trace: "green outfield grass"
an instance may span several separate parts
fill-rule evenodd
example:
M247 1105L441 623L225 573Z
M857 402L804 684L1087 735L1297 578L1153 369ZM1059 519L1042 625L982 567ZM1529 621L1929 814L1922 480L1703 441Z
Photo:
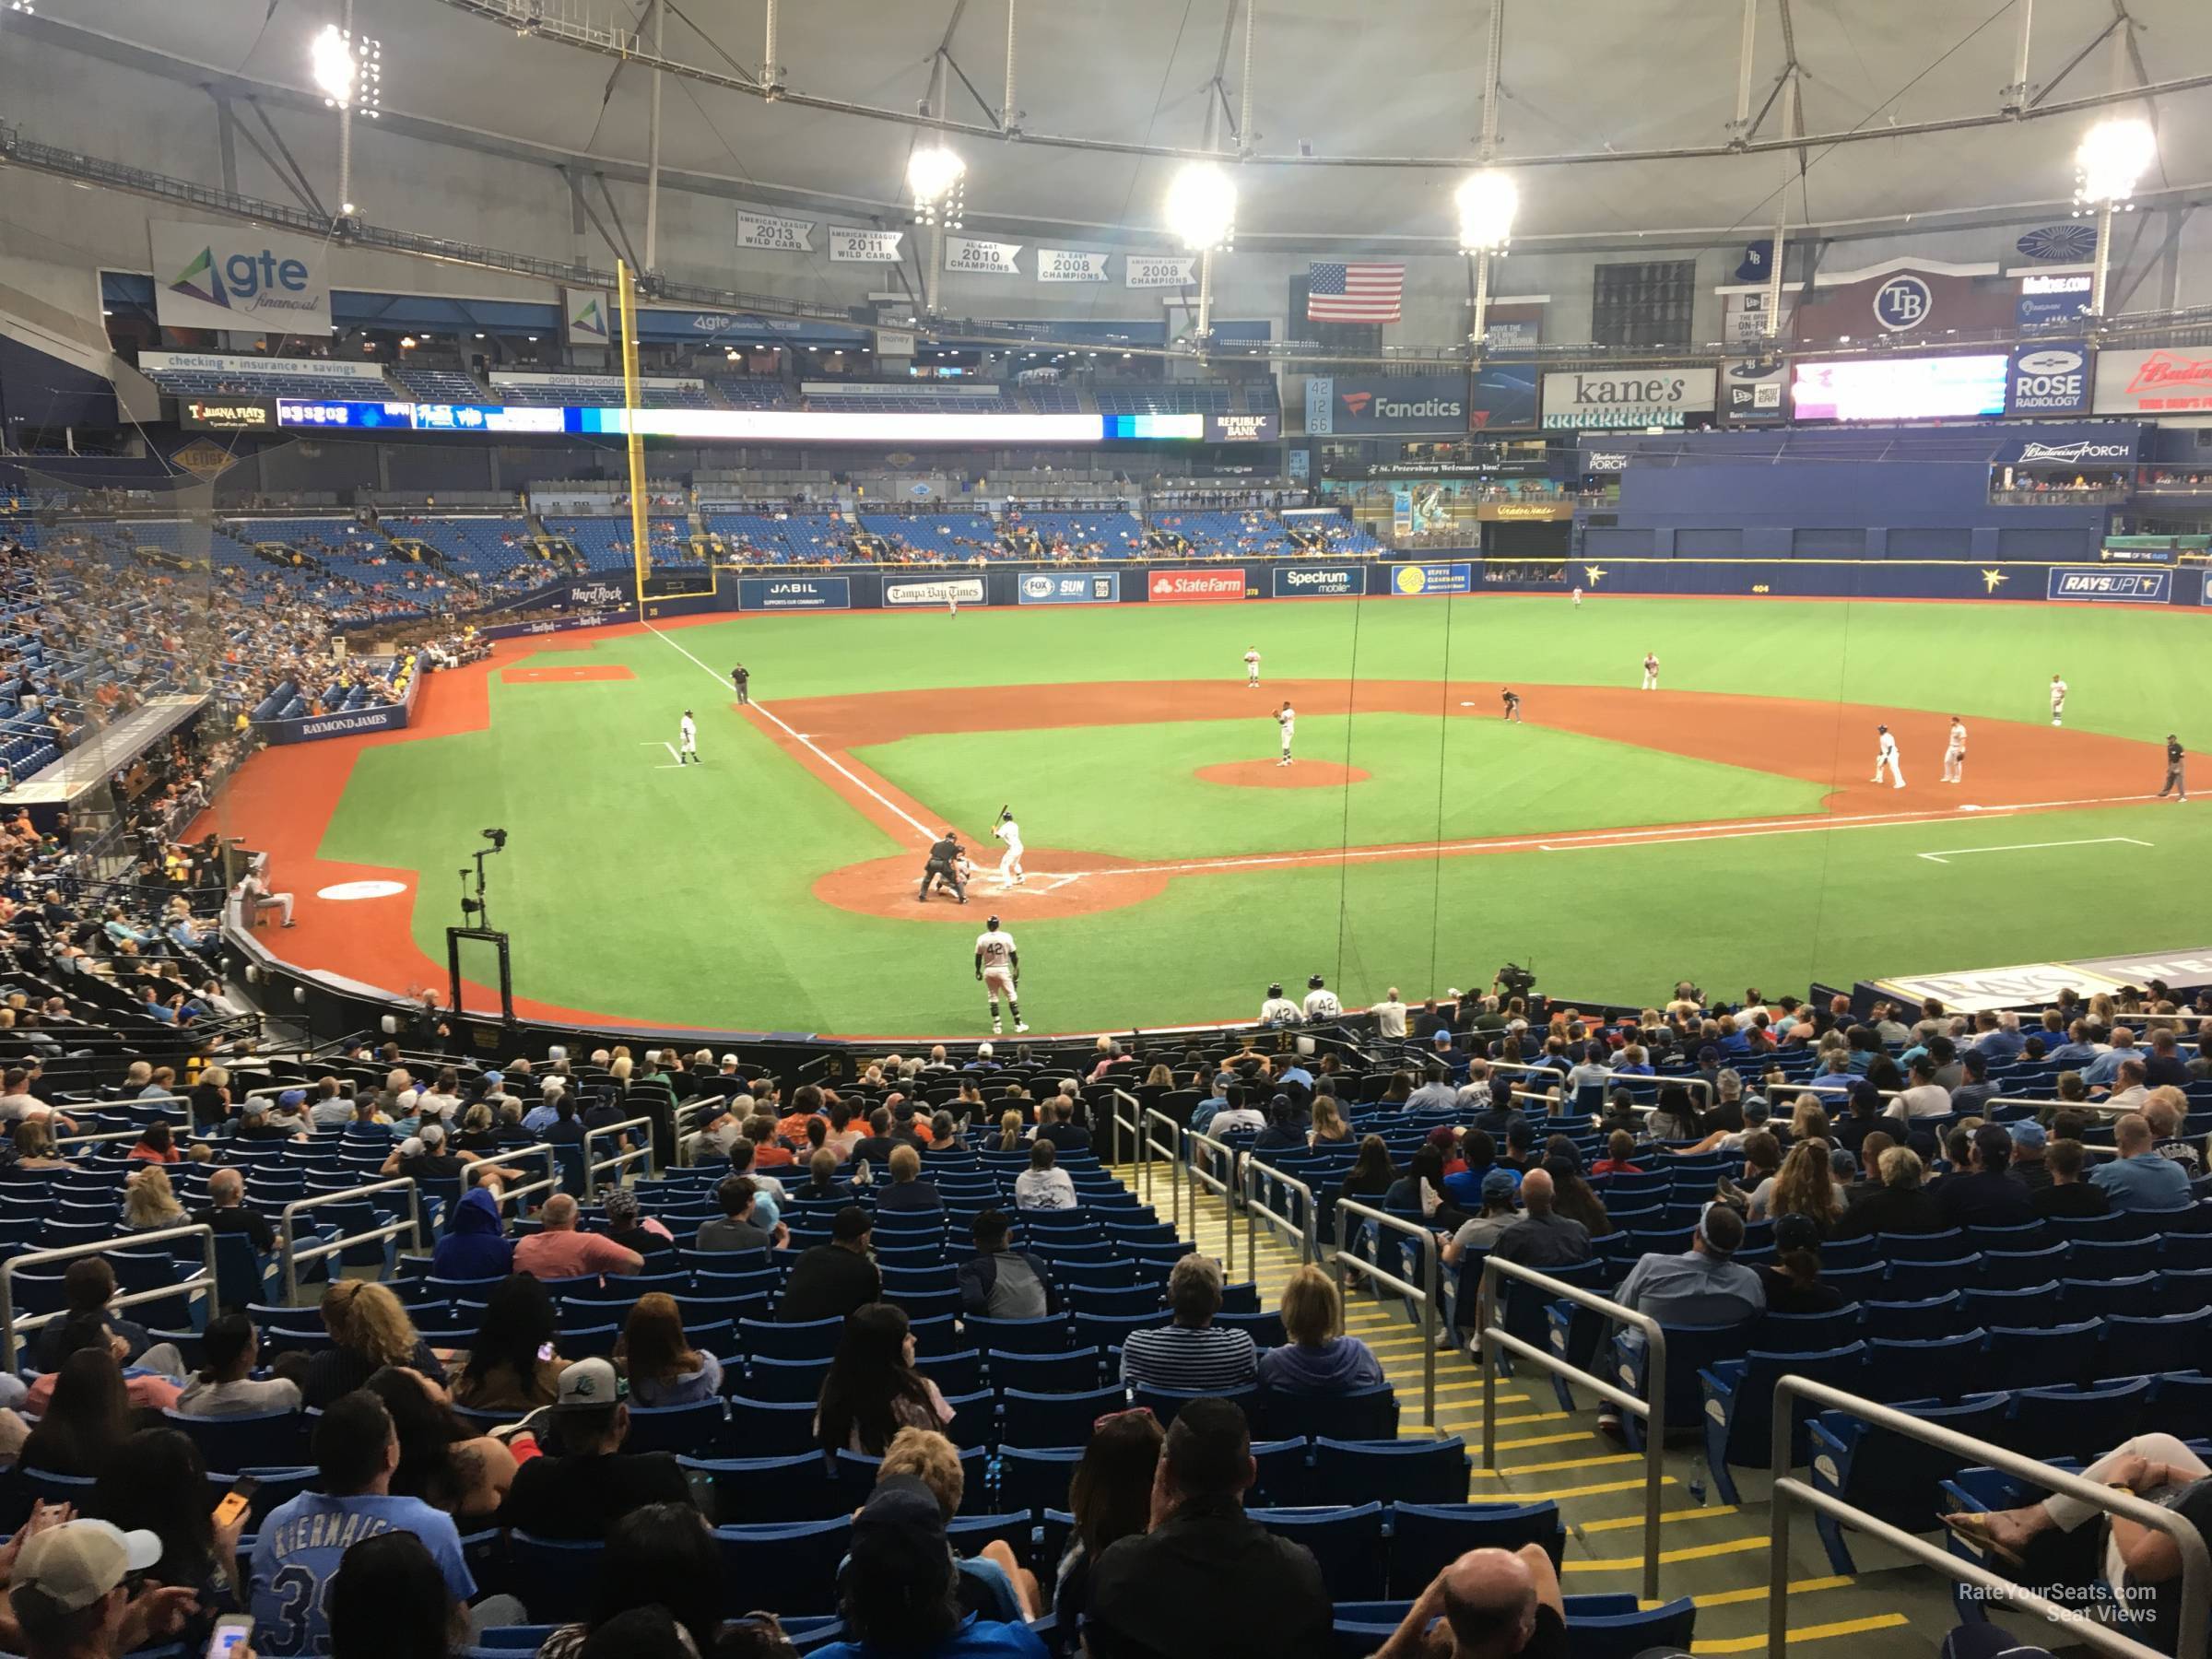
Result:
M1979 718L2039 719L2052 671L2071 682L2068 724L2149 740L2177 727L2194 749L2212 748L2212 657L2200 617L2071 607L1596 599L1577 613L1556 597L1467 599L744 618L611 640L553 660L629 665L630 681L491 686L491 730L365 749L321 850L325 856L424 871L414 933L441 961L460 865L487 823L513 832L495 877L494 921L513 934L517 991L567 1006L700 1026L888 1033L977 1030L967 926L858 915L816 902L810 887L826 870L904 851L733 712L723 686L669 641L721 672L744 660L759 700L921 688L1241 676L1241 651L1256 642L1272 676L1633 685L1644 649L1660 653L1668 688L1905 705ZM2194 802L1912 829L1858 830L1607 850L1265 869L1176 880L1152 902L1073 920L1022 924L1026 1012L1040 1030L1250 1016L1267 980L1325 971L1350 1000L1487 980L1504 957L1534 958L1547 986L1590 997L1648 1002L1677 979L1801 992L1806 982L2203 943L2192 895L2212 848L2212 806ZM1145 857L1339 844L1346 797L1340 791L1242 793L1197 783L1194 766L1269 754L1265 728L1241 723L907 739L866 757L917 799L979 830L1014 786L1030 842ZM1442 750L1447 835L1807 811L1806 784L1666 757L1560 733L1454 721ZM1437 730L1412 716L1359 717L1351 759L1376 777L1352 790L1352 842L1426 839L1437 831ZM1936 865L1917 852L2119 835L2154 843L2000 853ZM686 705L698 712L704 767L670 771L663 749ZM1343 725L1303 719L1299 752L1342 759Z

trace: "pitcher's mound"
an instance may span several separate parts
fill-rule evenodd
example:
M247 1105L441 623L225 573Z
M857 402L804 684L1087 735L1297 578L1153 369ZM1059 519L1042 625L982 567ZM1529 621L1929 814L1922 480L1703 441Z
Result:
M1300 759L1287 767L1267 759L1213 765L1199 769L1194 775L1204 782L1233 787L1278 789L1330 787L1366 781L1371 776L1366 771L1332 761Z

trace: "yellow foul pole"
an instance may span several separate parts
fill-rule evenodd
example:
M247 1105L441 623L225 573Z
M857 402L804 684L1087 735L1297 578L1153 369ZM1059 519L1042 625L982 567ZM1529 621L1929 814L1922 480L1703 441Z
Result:
M646 583L649 571L650 534L643 442L641 431L641 394L632 279L626 262L618 261L618 312L632 548L639 620L644 620Z

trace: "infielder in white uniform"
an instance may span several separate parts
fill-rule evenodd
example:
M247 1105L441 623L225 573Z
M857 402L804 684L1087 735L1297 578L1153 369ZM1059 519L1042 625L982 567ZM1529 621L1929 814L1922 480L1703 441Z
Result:
M976 978L985 985L990 1003L993 1034L1001 1034L1002 1027L998 1004L1002 994L1006 997L1018 1034L1030 1030L1021 1018L1018 997L1019 970L1018 951L1012 935L1002 929L998 916L988 917L986 930L976 939L974 959Z
M1002 887L1022 884L1027 879L1020 862L1024 847L1018 823L1008 815L1005 815L991 833L1004 843L1005 850L998 866L998 876Z
M1872 781L1877 784L1882 782L1885 769L1890 775L1895 788L1901 789L1905 786L1902 777L1896 741L1888 725L1884 724L1877 727L1878 736L1877 769Z
M1944 759L1943 781L1948 783L1958 783L1963 782L1963 767L1966 751L1966 730L1960 718L1954 713L1949 730L1948 740Z
M686 710L679 724L679 763L701 763L696 750L696 729L692 711Z
M1260 670L1261 655L1255 646L1248 649L1243 658L1247 672L1247 688L1258 687L1260 681Z
M1646 690L1658 688L1660 665L1659 660L1654 653L1648 653L1643 661L1643 676L1641 688Z
M2063 712L2068 687L2059 675L2055 674L2052 677L2051 688L2051 699L2052 726L2056 727L2063 725Z
M1277 765L1288 766L1292 765L1292 754L1295 723L1295 712L1290 703L1287 700L1282 703L1276 715L1280 729L1281 756Z

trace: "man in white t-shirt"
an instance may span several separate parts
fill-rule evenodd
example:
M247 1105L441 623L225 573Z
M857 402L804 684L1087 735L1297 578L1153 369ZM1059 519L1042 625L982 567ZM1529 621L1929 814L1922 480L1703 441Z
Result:
M1292 751L1295 724L1295 712L1288 700L1282 703L1276 715L1280 730L1281 756L1277 765L1288 766L1292 765Z
M2056 727L2063 725L2063 712L2068 688L2066 684L2059 675L2054 673L2051 682L2051 697L2052 726Z
M1393 985L1388 991L1385 999L1371 1006L1369 1011L1376 1018L1378 1037L1389 1041L1404 1041L1407 1027L1407 1006L1401 1000L1399 989Z
M974 961L977 979L985 985L990 1004L993 1034L1003 1032L998 1003L1002 995L1006 998L1018 1034L1030 1030L1021 1018L1018 996L1018 950L1012 935L1002 929L998 916L988 917L986 930L976 939Z
M1303 1000L1303 1017L1308 1021L1339 1018L1343 1011L1337 995L1326 989L1323 975L1316 973L1309 978L1309 989Z
M1247 673L1247 688L1255 688L1259 685L1261 655L1255 646L1249 648L1243 658Z
M1030 1168L1015 1179L1014 1196L1017 1209L1073 1209L1078 1203L1070 1174L1056 1166L1057 1149L1053 1141L1040 1137L1031 1142Z
M1888 773L1894 787L1901 790L1904 786L1896 741L1888 727L1883 724L1877 727L1877 756L1876 771L1872 781L1877 784L1883 782L1885 771Z
M1949 1115L1952 1109L1949 1092L1934 1081L1936 1066L1932 1057L1924 1053L1913 1057L1909 1065L1910 1085L1886 1108L1886 1114L1909 1120Z

